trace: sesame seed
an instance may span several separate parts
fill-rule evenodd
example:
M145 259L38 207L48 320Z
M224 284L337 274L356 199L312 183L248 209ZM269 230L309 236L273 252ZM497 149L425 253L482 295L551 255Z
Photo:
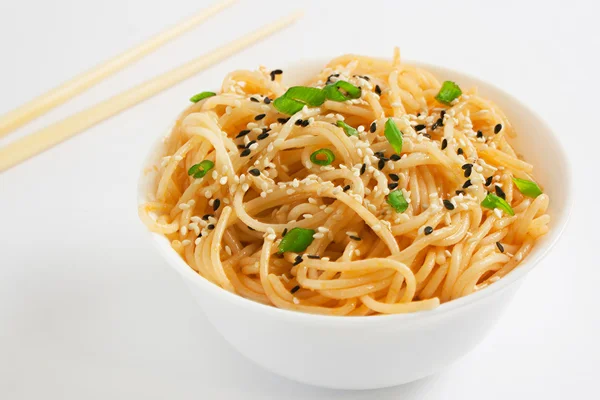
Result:
M376 131L377 127L376 122L373 122L370 126L370 132L373 133Z
M424 234L427 235L431 234L433 232L433 228L430 226L426 226L424 229Z
M380 96L381 96L382 92L380 87L381 86L377 85L375 87L375 93Z
M256 177L260 176L260 170L259 170L255 168L248 171L251 175L252 175Z
M257 102L258 104L259 100L254 97L250 97L250 101L255 102Z
M472 168L470 167L468 168L466 168L464 172L464 177L468 177L470 176L472 172Z
M399 176L397 174L391 173L390 172L389 176L392 181L397 182L399 181Z
M306 256L310 259L320 259L321 257L317 255L308 255Z
M485 186L489 186L492 182L493 180L493 176L489 176L486 180L485 182Z
M263 101L264 101L265 104L270 104L272 101L269 97L265 97Z
M277 120L279 123L284 124L288 122L290 118L278 118Z
M462 187L463 189L467 188L472 185L472 183L470 179L466 180L468 181L465 181Z
M473 164L468 163L463 165L462 166L461 168L464 169L462 170L468 169L473 167Z
M392 154L394 155L390 156L390 160L395 161L399 161L401 158L401 156L397 154Z
M212 230L216 227L215 226L214 224L209 224L207 227L207 229Z
M346 185L345 187L344 185L343 192L349 191L348 190L352 187L350 185Z
M378 164L377 166L379 170L382 170L385 166L385 160L386 159L382 158L380 160L379 158Z
M283 232L282 233L282 237L283 237L287 234L288 230L288 228L285 228Z
M241 157L246 157L246 156L250 155L251 151L250 149L244 149L240 154Z
M278 75L282 74L284 72L280 69L277 69L270 72L270 74L271 80L273 81L275 80L275 76Z
M456 190L455 193L457 196L460 195L464 195L465 193L465 191L461 190Z
M502 190L500 186L496 185L495 186L495 191L497 196L505 200L506 198L505 192Z
M501 124L497 124L494 128L494 133L497 134L502 130L502 126Z
M216 212L220 206L221 202L220 199L215 199L213 205L213 210Z
M445 208L449 210L453 210L455 207L451 201L446 199L444 199L443 202Z
M253 140L251 141L246 144L246 148L251 148L249 147L256 143L256 140Z
M293 287L290 291L291 294L293 294L297 292L300 288L300 287L301 286L297 285Z
M238 135L237 134L236 138L240 138L250 133L250 131L251 130L248 129L240 131Z
M448 144L447 139L444 138L443 141L442 139L441 150L447 149L446 148Z
M503 253L504 253L505 250L503 246L500 242L496 242L496 245L500 252Z
M202 218L202 220L207 221L210 217L214 217L214 215L210 214L205 214Z
M476 138L483 138L483 134L482 131L478 131L476 136L478 137Z
M460 148L457 150L457 154L459 155L462 155L464 152L462 148Z
M366 171L366 164L363 163L360 170L360 175L363 175Z
M262 140L266 139L269 135L268 133L264 132L257 136L257 140Z
M360 237L353 235L349 235L349 238L356 241L361 241L362 239Z
M303 120L301 126L303 127L307 127L309 124L310 123L309 120Z
M258 121L263 119L264 117L265 119L266 114L258 114L260 115L256 115L254 118L254 120Z
M426 129L426 126L422 124L421 124L414 126L415 131L418 131L416 132Z
M313 238L316 239L321 239L325 236L324 235L323 233L315 233L314 235L313 233Z
M398 187L398 183L397 182L393 182L393 183L388 184L388 188L389 190L393 190L397 188Z

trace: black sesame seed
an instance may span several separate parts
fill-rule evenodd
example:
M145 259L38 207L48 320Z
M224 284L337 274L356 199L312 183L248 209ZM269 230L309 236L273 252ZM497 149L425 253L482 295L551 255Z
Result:
M202 237L202 233L199 233L197 237L197 238L201 238Z
M418 131L416 132L426 129L426 126L422 124L421 124L414 126L415 131Z
M366 169L366 164L363 163L360 170L360 175L363 175L365 173Z
M385 156L384 152L380 151L376 152L374 154L375 157L380 158L385 157Z
M397 182L393 182L388 184L388 188L389 190L393 190L397 188L398 187L398 183Z
M238 144L237 147L239 149L244 149L247 147L243 144Z
M317 255L308 255L306 256L310 259L320 259L321 257Z
M468 169L473 167L473 164L467 163L461 166L463 167L461 167L463 170Z
M256 177L260 176L260 170L259 170L255 168L254 169L250 169L249 172L252 175Z
M470 167L466 169L465 169L464 173L464 177L465 177L469 178L472 173L472 168Z
M250 100L253 102L261 102L259 100L253 97L250 97Z
M295 259L296 262L301 262L302 260L303 259L301 254L300 254L296 256Z
M211 214L207 214L203 216L202 219L206 221L211 217L215 216Z
M377 85L375 87L375 92L376 94L381 96L382 92L380 87L381 86Z
M344 192L348 191L351 187L350 185L346 185L343 189L343 193Z
M436 121L438 124L438 126L444 126L443 119L443 114L441 118L440 118Z
M486 180L485 182L485 186L489 186L492 182L493 180L493 176L489 176Z
M265 97L263 101L264 101L265 104L270 104L272 101L269 97Z
M373 133L376 131L377 127L377 126L376 122L373 122L370 126L370 132Z
M352 235L350 235L349 238L356 241L361 241L362 239L360 237Z
M399 181L399 176L397 174L391 173L389 175L390 179L395 182Z
M277 120L279 123L284 124L288 122L290 118L278 118Z
M236 138L240 138L250 133L250 130L244 130L240 131L238 135L237 134Z
M214 224L209 224L207 227L207 229L212 230L216 227L215 226Z
M505 200L506 199L506 195L505 193L500 186L496 185L495 186L495 191L497 196Z
M436 130L438 126L439 126L437 120L433 125L432 123L431 129L432 131Z
M457 155L462 155L464 152L462 148L459 148L457 151Z
M280 69L277 69L270 72L270 74L271 80L275 80L275 76L278 75L282 74L284 72Z
M240 154L241 157L245 157L249 155L250 155L251 151L250 149L246 149L244 150L240 153Z
M451 201L446 199L444 199L443 202L445 208L449 210L451 210L455 209L455 207Z
M296 259L292 265L295 266L299 264L303 261L301 257L298 261L298 258L296 258Z
M482 131L478 131L477 134L477 138L483 138L483 134Z
M252 145L256 143L256 140L253 140L249 142L248 143L245 147L246 148L248 148Z
M379 158L378 165L378 169L381 170L385 167L385 161L382 157L380 160Z
M287 234L288 230L288 228L285 228L283 232L282 233L282 237L283 237Z
M295 121L295 125L299 126L302 125L303 121L302 119L299 119Z
M465 194L465 191L461 190L456 190L455 193L457 195Z
M301 286L297 285L293 287L290 291L291 294L293 294L297 292L300 288L300 287Z
M465 182L462 187L465 188L467 188L472 185L472 183L470 179L469 179L466 181Z
M265 119L266 114L258 114L260 115L256 115L254 118L254 120L258 121L263 119L264 117Z
M444 111L443 109L440 114L441 119L443 119L446 113L445 109Z
M422 136L427 138L430 139L431 139L431 135L427 133L423 133Z
M502 130L502 126L501 124L497 124L494 128L494 133L497 134Z
M257 140L262 140L266 139L269 135L268 133L264 132L257 136Z
M390 156L390 160L395 161L397 161L401 159L400 155L396 154L392 154L394 155Z
M441 150L443 150L447 147L448 141L447 143L447 139L443 139L441 145Z
M431 234L433 232L433 228L430 226L426 226L424 229L424 234L427 235Z
M503 253L504 253L505 250L503 245L499 242L496 242L496 245L500 252Z
M307 127L309 125L310 121L308 120L304 120L301 125L303 127Z
M326 82L327 84L332 83L331 78L334 77L339 77L340 74L338 73L334 74L332 74L328 77Z
M213 203L213 210L216 212L219 208L221 203L220 199L215 199Z

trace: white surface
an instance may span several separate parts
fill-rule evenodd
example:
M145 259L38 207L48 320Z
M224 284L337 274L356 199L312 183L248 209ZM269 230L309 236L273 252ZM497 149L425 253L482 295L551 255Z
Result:
M598 75L598 6L596 2L501 2L487 6L481 2L324 2L310 1L305 4L309 14L301 23L170 90L5 173L0 174L0 397L8 399L163 399L221 398L354 399L387 398L420 399L477 399L594 397L600 359L600 314L596 306L600 263L594 251L598 237L598 185L594 167L600 142L597 125ZM260 370L229 347L199 312L177 275L168 268L146 241L135 212L135 189L138 167L158 129L164 128L194 92L216 87L227 70L264 64L275 68L299 58L354 52L381 55L389 54L394 43L400 45L405 56L462 70L497 84L534 108L561 134L575 166L576 209L566 235L550 256L551 262L531 272L491 335L474 351L442 373L405 386L372 392L341 392L300 385ZM0 3L0 46L2 50L0 112L12 108L203 7L201 1L144 2L140 0L93 2L27 0ZM24 134L181 63L300 5L296 2L246 1L14 135Z
M571 173L566 153L554 132L536 113L500 89L466 74L433 65L415 63L436 76L440 81L451 80L465 87L477 86L479 94L485 98L492 98L508 117L516 132L528 132L513 141L513 148L537 168L536 180L543 185L544 191L552 200L547 211L553 221L553 230L539 239L520 267L486 289L444 304L431 311L390 316L338 317L311 315L264 306L221 289L193 271L172 247L170 241L161 234L148 232L160 254L171 267L179 273L208 319L229 343L249 359L270 371L298 382L334 389L377 389L409 383L438 372L470 351L486 337L500 318L527 274L535 267L540 268L549 261L545 257L564 230L572 207ZM154 193L160 177L161 165L166 154L165 133L161 131L141 168L138 192L138 204L149 202L149 193ZM301 84L306 77L318 74L328 59L295 62L286 68L286 85Z

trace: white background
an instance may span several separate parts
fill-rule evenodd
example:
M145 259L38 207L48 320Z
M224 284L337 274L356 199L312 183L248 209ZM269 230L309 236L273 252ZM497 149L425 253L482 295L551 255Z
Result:
M0 398L5 399L380 399L448 399L595 398L600 368L600 314L598 306L600 263L598 256L598 156L600 117L598 2L417 1L272 1L244 1L10 137L15 138L39 128L210 50L298 7L308 10L305 18L293 27L21 165L0 174ZM573 218L564 236L545 262L531 273L495 330L476 350L440 374L400 387L368 392L342 392L303 386L265 372L236 353L211 327L180 281L152 248L136 215L135 188L139 167L149 146L197 91L217 89L226 71L263 64L276 69L303 58L331 57L347 52L390 56L394 45L400 45L404 57L456 68L492 82L514 94L542 115L559 133L573 163L577 194ZM200 0L6 1L0 2L0 114L162 30L209 3Z

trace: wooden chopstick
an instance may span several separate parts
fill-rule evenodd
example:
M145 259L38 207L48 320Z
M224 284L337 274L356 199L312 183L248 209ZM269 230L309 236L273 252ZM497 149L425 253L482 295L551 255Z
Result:
M102 80L152 52L169 41L188 31L238 0L223 0L206 9L201 11L175 26L170 28L141 44L124 52L105 62L79 75L67 82L41 95L0 117L0 138L23 125L89 88Z
M0 149L0 172L1 172L65 140L105 119L154 95L230 56L244 48L288 26L302 16L303 12L296 12L231 42L226 45L139 85L87 109L77 113L25 137L15 141Z

